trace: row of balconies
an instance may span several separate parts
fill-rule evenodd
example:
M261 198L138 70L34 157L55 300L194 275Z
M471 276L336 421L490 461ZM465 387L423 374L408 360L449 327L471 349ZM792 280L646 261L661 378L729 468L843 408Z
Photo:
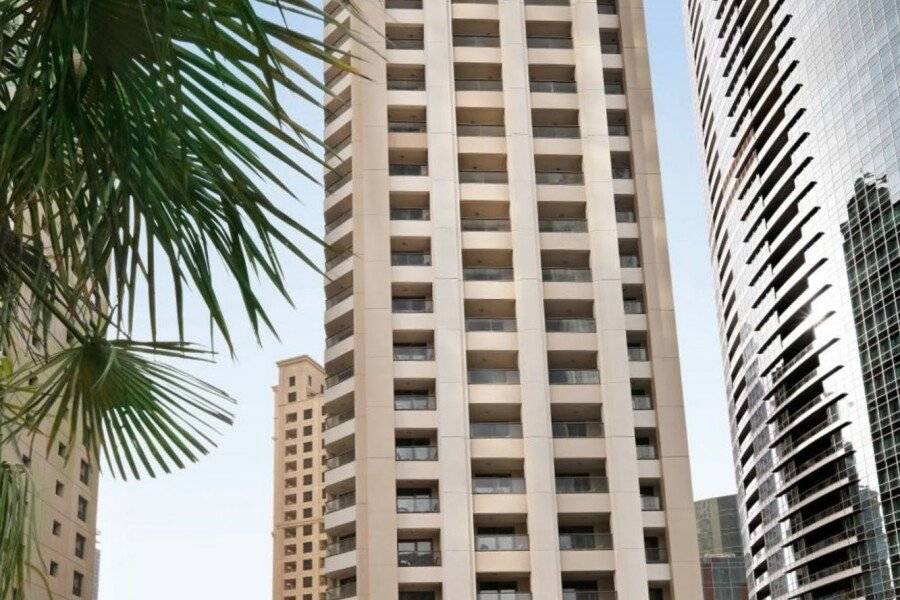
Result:
M423 7L423 0L385 0L385 8L389 9L412 10L421 10ZM609 15L616 15L618 12L616 0L597 0L596 4L598 14ZM570 0L524 0L524 5L549 6L570 6ZM497 4L497 0L452 0L452 4ZM331 16L340 9L342 4L335 2L330 2L326 8L326 12Z

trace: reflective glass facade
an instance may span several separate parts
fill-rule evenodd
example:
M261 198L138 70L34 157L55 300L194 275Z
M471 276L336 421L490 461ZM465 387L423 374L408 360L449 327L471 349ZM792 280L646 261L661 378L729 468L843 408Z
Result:
M704 600L744 600L748 598L740 519L735 495L700 500L695 503Z
M896 597L900 543L898 537L900 470L895 440L898 433L898 369L897 284L900 273L897 234L900 194L900 97L897 74L900 69L900 4L895 0L685 0L685 15L694 70L701 140L707 169L710 248L718 285L718 305L730 409L738 495L751 598L847 599Z

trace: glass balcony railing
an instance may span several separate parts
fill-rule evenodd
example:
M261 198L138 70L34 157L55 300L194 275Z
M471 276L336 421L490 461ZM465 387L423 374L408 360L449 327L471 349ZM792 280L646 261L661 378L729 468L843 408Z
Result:
M394 208L390 210L390 216L391 220L404 221L428 221L430 218L430 210L426 208Z
M653 405L651 397L648 395L636 395L632 394L632 404L634 410L653 410Z
M587 232L587 223L586 219L539 219L539 232Z
M356 582L335 587L331 587L325 591L325 600L344 600L355 597L357 594Z
M347 298L353 295L353 290L352 286L344 289L330 297L326 298L326 308L331 308Z
M431 266L431 257L430 253L409 252L391 252L391 262L392 266Z
M388 131L392 133L423 133L427 131L427 125L425 121L388 121Z
M424 48L424 39L406 38L386 38L386 46L388 50L405 49L413 49L420 50Z
M551 369L549 372L549 383L555 385L598 385L600 381L599 371L595 369Z
M624 86L622 82L610 81L604 82L605 94L612 95L621 95L625 93Z
M353 450L351 450L341 454L327 458L323 462L325 470L331 470L350 463L355 460L355 454Z
M620 268L638 268L641 266L639 257L637 255L623 254L620 257Z
M500 39L499 35L492 36L486 35L453 35L453 45L459 47L500 47Z
M639 445L636 448L637 460L654 460L658 458L657 450L655 446Z
M325 270L328 271L343 263L345 261L350 259L353 254L352 249L347 249L337 254L325 262Z
M548 282L591 282L591 272L590 268L571 268L550 267L542 269L543 281Z
M659 564L668 562L666 549L662 547L645 547L646 558L646 562L652 564Z
M475 539L475 550L480 552L503 551L525 551L529 549L529 540L527 535L519 534L476 534Z
M511 439L522 438L523 431L521 423L515 422L474 422L470 424L470 437L474 439Z
M353 377L354 371L352 367L333 375L326 378L325 383L326 389L334 386Z
M338 555L353 551L356 549L356 539L355 538L349 538L337 541L327 545L325 549L325 553L326 557Z
M389 164L389 175L394 176L428 176L428 166L423 164Z
M394 399L394 406L395 410L436 410L436 398L434 395L420 394L395 394Z
M581 421L565 422L553 421L552 428L553 437L558 439L575 438L602 438L604 434L603 422L597 421Z
M560 550L612 550L612 535L609 533L559 533L559 540Z
M398 552L398 566L403 567L413 567L436 566L441 566L440 553L436 551L417 550L419 551L402 551Z
M324 513L329 514L347 508L354 506L356 501L355 492L348 492L328 501L324 505Z
M575 139L580 137L580 129L578 125L555 125L553 126L533 126L533 136L536 138L560 138Z
M605 590L601 591L595 590L563 590L562 600L617 600L617 595L615 591Z
M526 41L528 48L547 49L551 49L556 48L565 49L573 47L571 37L553 36L527 36Z
M556 6L569 6L570 4L569 0L525 0L525 5L533 5Z
M387 81L387 90L414 91L425 91L425 79L389 79Z
M325 419L324 424L325 430L331 429L339 425L354 419L354 410L349 410L339 414L331 416Z
M434 513L439 511L439 499L436 497L407 497L397 496L397 513Z
M457 124L457 135L464 137L501 137L505 135L505 129L504 125L483 124Z
M644 306L642 301L638 300L624 300L624 310L625 314L632 314L634 315L645 314Z
M385 4L385 8L392 9L411 9L415 10L423 8L422 0L386 0Z
M597 10L598 14L614 15L618 14L617 9L616 0L597 0Z
M612 175L613 179L633 179L633 173L630 166L618 166L614 165L612 168Z
M393 347L393 357L395 361L430 361L434 360L435 354L434 348L430 346L421 346L413 345L407 346L399 345Z
M474 494L523 494L527 491L524 478L518 477L501 477L475 476L472 481Z
M471 332L512 332L516 331L516 318L466 318L465 323L466 331Z
M601 40L601 52L604 54L621 54L621 47L618 41Z
M472 183L495 184L504 184L508 182L508 175L506 171L488 171L462 170L459 173L459 179L460 183Z
M498 0L451 0L451 3L456 4L491 4L496 5Z
M540 185L582 185L584 181L583 173L573 172L546 171L536 172L536 183Z
M327 223L326 223L324 228L326 233L328 233L332 231L347 221L352 217L352 210L347 210L336 217Z
M394 298L392 301L392 312L397 313L433 313L433 301L429 299L419 298Z
M563 475L555 477L555 485L557 494L603 493L608 493L608 481L606 477L597 475Z
M532 600L532 595L528 592L520 592L508 590L482 590L477 592L476 600Z
M596 323L594 318L547 318L545 324L546 332L579 333L591 333L596 331Z
M517 384L520 382L518 370L508 369L470 369L468 372L468 383L473 385L482 384L492 384L496 385Z
M462 231L502 232L510 230L510 223L509 219L491 219L469 218L465 218L461 219Z
M577 85L575 81L562 81L540 80L530 80L530 91L536 93L577 93Z
M631 346L627 349L629 361L638 362L645 362L649 360L649 356L647 348L638 346Z
M464 267L464 280L469 281L511 281L513 278L513 269L510 267Z
M498 79L476 79L455 79L455 87L456 91L502 91L502 80ZM492 2L481 2L496 4L496 0Z
M330 336L326 337L325 343L326 349L352 336L353 334L353 330L352 326L347 328Z
M628 130L627 125L623 124L613 123L608 123L608 134L611 136L628 136Z
M438 456L438 448L435 446L398 446L395 450L395 457L397 461L436 461Z
M617 223L636 223L636 215L633 210L623 209L616 209L615 214Z
M658 511L662 510L662 505L661 498L656 496L641 496L641 506L643 511Z

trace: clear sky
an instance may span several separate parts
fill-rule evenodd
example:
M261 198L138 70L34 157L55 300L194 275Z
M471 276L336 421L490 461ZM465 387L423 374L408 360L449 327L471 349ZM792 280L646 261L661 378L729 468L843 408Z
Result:
M271 386L275 381L275 360L304 352L320 359L323 347L321 279L298 262L287 262L286 268L295 308L290 307L271 292L270 314L278 328L280 340L266 339L260 347L248 331L235 330L238 358L191 369L238 398L235 427L223 432L220 445L210 456L187 470L153 480L121 482L104 478L101 484L99 524L102 553L100 577L100 600L193 600L201 597L222 600L264 600L271 597L272 457L273 410ZM679 0L645 0L675 295L695 496L701 498L734 492L734 483L706 234L705 216L689 78L683 41ZM306 201L291 212L321 231L321 190L296 177L297 194ZM320 115L309 109L299 115L312 129L320 129ZM234 321L240 319L240 311L233 310ZM197 327L201 341L205 326Z

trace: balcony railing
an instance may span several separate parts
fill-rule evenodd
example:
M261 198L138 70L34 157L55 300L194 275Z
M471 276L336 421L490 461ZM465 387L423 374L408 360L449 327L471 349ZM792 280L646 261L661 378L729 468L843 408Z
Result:
M391 264L394 266L431 266L431 257L430 253L412 252L392 252L391 257Z
M587 223L586 219L539 219L539 232L587 232Z
M649 356L648 351L646 347L638 347L632 346L627 348L628 356L628 360L635 362L645 362L649 360Z
M394 208L390 210L390 216L391 220L404 221L428 221L430 218L430 210L426 208Z
M600 591L590 590L563 590L562 600L617 600L617 592L610 590L604 590Z
M337 541L327 545L325 549L325 555L328 557L346 553L356 550L356 537Z
M654 564L666 563L668 560L666 549L662 547L645 547L646 561L647 563Z
M352 336L353 334L353 327L349 327L345 329L334 334L330 336L326 337L325 343L326 349Z
M503 590L483 590L477 592L476 600L531 600L532 596L530 592L522 592Z
M327 389L334 386L353 377L354 371L352 367L351 367L334 375L329 376L325 380L325 385Z
M455 89L458 91L502 91L502 80L498 79L476 79L455 79ZM478 2L485 3L496 4L496 0L492 2Z
M641 507L643 511L658 511L662 510L662 505L661 498L656 496L641 496Z
M350 286L341 291L334 295L326 298L326 308L331 308L337 304L353 295L353 290L352 286Z
M465 323L466 331L471 332L512 332L516 331L516 318L466 318Z
M435 497L407 497L397 496L397 513L434 513L439 511L439 498Z
M525 551L529 549L529 539L527 535L519 534L476 534L475 539L475 550L480 552L489 551Z
M505 135L505 125L478 124L457 124L457 135L465 137L501 137Z
M399 49L413 49L420 50L424 48L424 40L420 38L386 38L386 46L388 50Z
M460 183L502 184L508 182L508 175L506 171L486 171L464 170L459 170L459 179Z
M424 121L388 121L388 131L394 133L423 133L427 131L427 123Z
M580 333L591 333L596 331L596 323L594 318L546 318L545 327L547 332Z
M394 399L394 408L401 411L408 410L436 410L436 398L434 395L420 394L395 394Z
M590 268L542 268L543 281L548 282L591 282L591 272Z
M639 257L637 255L625 254L621 254L620 257L620 268L638 268L641 266Z
M533 126L533 136L537 138L563 138L572 139L580 137L580 127L577 125L564 126L566 125L555 125L553 126Z
M603 422L597 421L588 421L556 422L552 422L552 429L553 437L558 439L575 438L602 438L604 434Z
M556 494L606 493L608 492L608 480L605 476L583 475L563 475L555 477Z
M354 449L341 454L327 458L323 462L325 470L331 470L350 463L355 460L355 454Z
M429 346L403 345L397 345L393 347L393 357L395 361L433 361L435 357L435 352L433 347Z
M636 449L637 459L640 460L654 460L658 458L657 450L655 446L637 445Z
M526 41L528 48L557 48L564 49L573 47L571 37L555 36L527 36Z
M513 269L510 267L464 267L464 280L469 281L511 281L513 278Z
M536 93L577 93L577 85L575 81L561 81L539 80L530 80L530 91Z
M341 252L329 259L325 263L325 267L326 271L330 270L352 257L353 253L352 249L348 249Z
M502 232L510 230L510 223L509 219L491 219L469 218L465 218L461 219L462 231Z
M632 395L632 405L634 410L653 410L653 405L652 398L648 395Z
M436 461L438 456L438 448L435 446L397 446L395 450L395 457L397 461Z
M474 439L511 439L522 438L523 431L521 423L515 422L474 422L470 424L470 437Z
M473 385L482 384L504 385L507 384L517 384L520 382L518 370L508 369L470 369L468 372L468 383Z
M598 14L614 15L618 14L617 9L616 0L597 0L597 10Z
M456 4L497 4L497 0L451 0L451 3Z
M525 5L534 5L557 6L569 6L569 0L525 0Z
M392 312L397 313L433 313L433 301L429 299L417 298L394 298L392 301Z
M345 412L325 418L324 424L325 430L331 429L339 425L354 419L354 410L347 410Z
M633 179L633 172L629 166L618 166L614 165L612 168L612 175L613 179Z
M599 371L595 369L551 369L549 372L549 383L553 385L598 385L600 381Z
M500 36L476 35L453 35L453 45L459 47L500 47Z
M559 533L559 540L560 550L612 550L612 535L608 533Z
M610 81L608 82L604 82L604 88L605 94L610 95L621 95L625 93L624 86L622 82Z
M440 553L437 551L430 551L420 550L418 551L402 551L398 552L398 566L403 567L413 567L436 566L441 566Z
M638 300L624 300L624 310L625 314L645 314L644 306L642 301Z
M324 513L329 514L355 505L356 499L355 492L349 492L340 495L324 504Z
M355 582L335 587L330 587L325 594L325 600L344 600L355 597L357 594L357 587Z
M616 223L636 223L636 213L632 210L622 209L618 209L615 211Z
M604 54L621 54L621 49L620 44L617 42L607 41L605 42L601 40L601 52Z
M580 185L584 183L584 178L583 173L573 172L547 171L540 171L536 173L536 183L542 185Z
M327 223L326 223L324 228L326 233L328 233L332 231L348 220L352 217L352 210L347 210L336 217Z
M390 90L415 91L424 91L426 88L424 79L387 79L387 89Z
M495 477L477 476L473 478L473 494L523 494L527 491L524 478L518 477Z
M386 0L385 7L389 9L422 9L423 5L422 0Z
M389 175L394 176L428 176L428 165L422 164L389 164Z

